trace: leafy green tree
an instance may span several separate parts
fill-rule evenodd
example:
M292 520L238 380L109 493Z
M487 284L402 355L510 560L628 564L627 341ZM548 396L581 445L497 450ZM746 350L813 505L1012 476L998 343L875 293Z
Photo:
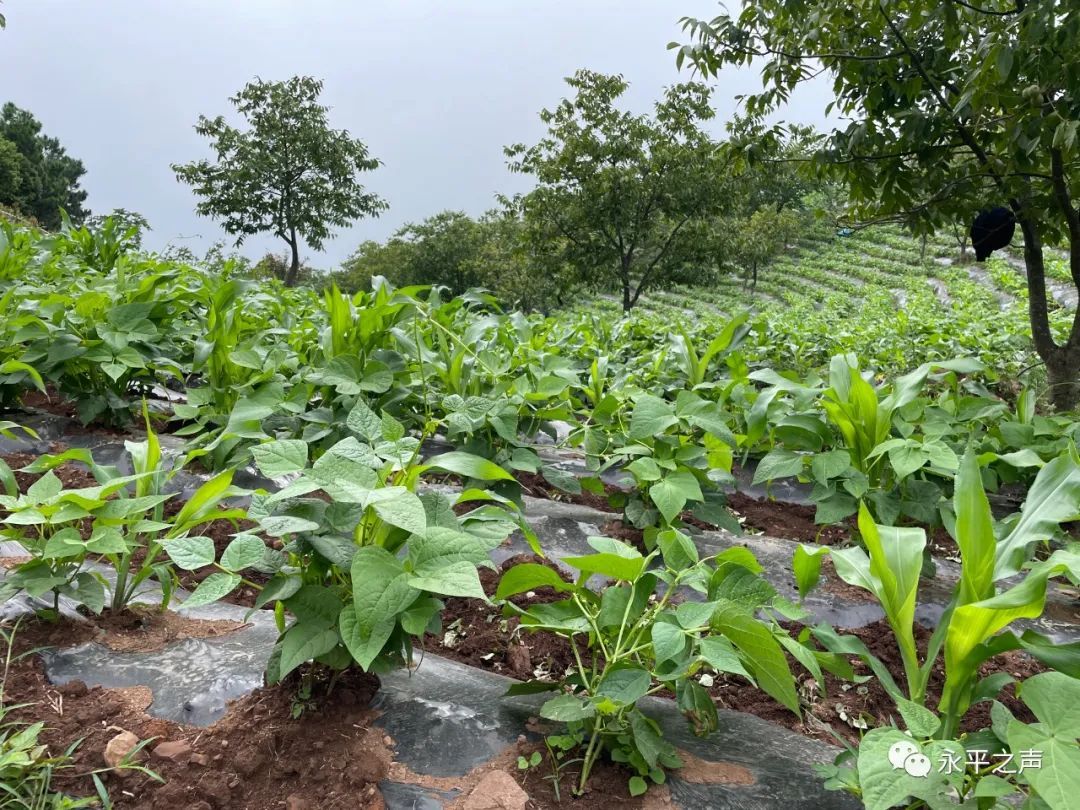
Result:
M152 230L148 220L140 213L122 208L118 208L105 215L94 215L87 218L85 224L91 231L98 231L106 227L107 223L111 220L114 226L121 233L131 235L125 239L125 244L136 250L141 249L144 234Z
M16 145L7 139L0 139L0 201L12 201L17 198L21 185L21 174L22 158Z
M461 211L443 211L417 223L409 223L396 233L394 237L413 245L409 256L406 284L437 284L447 286L455 296L478 284L477 259L486 237L483 226Z
M709 87L695 82L669 87L651 115L633 115L615 106L629 86L622 77L581 70L565 81L576 93L552 110L544 109L539 115L549 132L535 145L514 144L505 149L511 170L536 177L536 189L510 202L522 212L528 236L537 246L556 250L587 279L616 282L621 289L624 312L631 310L644 290L681 265L682 242L689 232L689 224L720 211L724 201L716 146L700 125L713 117Z
M284 82L252 81L230 100L250 126L244 132L228 124L222 116L211 119L201 116L194 130L211 139L216 159L171 166L179 180L190 185L201 199L196 208L198 213L221 221L224 228L241 245L247 236L268 232L285 241L292 256L284 281L287 286L295 286L300 269L300 239L318 251L330 237L332 227L344 227L362 216L376 216L389 206L377 196L366 191L359 181L360 172L375 170L381 162L370 156L368 148L344 130L331 130L327 117L328 108L318 103L323 83L310 77L294 77Z
M706 75L715 75L723 66L762 63L763 91L745 98L746 112L755 118L776 112L803 83L821 71L830 74L835 97L826 107L846 122L832 131L814 161L849 185L852 216L862 220L895 219L918 232L931 232L957 222L968 224L978 210L1003 203L1013 211L1023 236L1031 331L1035 350L1046 364L1052 402L1061 410L1080 404L1080 309L1066 334L1054 335L1049 322L1043 246L1065 240L1069 247L1072 280L1080 288L1080 138L1080 9L1073 0L1038 3L1010 0L932 2L928 0L823 0L814 3L779 0L748 0L738 15L723 14L711 20L684 19L692 43L677 48L677 63L690 62Z
M764 205L748 217L737 219L731 225L731 231L725 242L731 258L743 270L751 291L756 290L759 269L781 254L789 242L793 241L799 231L800 219L793 210Z
M46 229L57 230L61 225L61 209L65 210L72 222L79 223L90 213L82 207L88 193L79 188L79 181L86 171L82 163L68 155L57 139L42 134L42 124L29 112L9 102L0 109L0 204L11 206L23 215L34 218ZM9 166L13 159L10 146L4 146L4 142L12 144L18 155L18 168L13 172Z
M342 269L334 275L334 279L341 289L354 293L358 291L372 291L372 278L383 277L396 287L411 285L411 267L414 245L397 237L393 237L383 243L373 240L365 240L351 256L342 263Z

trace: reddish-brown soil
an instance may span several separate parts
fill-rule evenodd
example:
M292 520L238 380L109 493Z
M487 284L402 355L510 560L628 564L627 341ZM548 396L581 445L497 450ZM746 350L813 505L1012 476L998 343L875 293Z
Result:
M117 613L107 609L100 615L86 617L86 621L64 621L56 623L36 621L24 627L32 627L33 635L42 645L52 647L67 647L93 641L119 652L147 651L158 650L175 641L186 638L206 638L224 635L239 628L242 623L226 620L201 620L171 611L162 611L154 606L137 604Z
M28 390L21 396L21 403L24 407L33 408L56 415L78 420L78 416L75 403L57 392L53 386L49 385L44 393L35 389Z
M38 455L31 453L20 452L0 455L0 460L4 461L14 472L16 482L21 492L25 493L26 489L39 479L42 474L19 472L20 468L27 466L37 460ZM73 463L65 463L51 470L67 489L92 487L99 485L89 471L82 467ZM55 452L62 452L62 447Z
M520 620L514 616L504 618L500 609L475 599L451 597L444 600L446 606L443 612L443 635L439 637L428 634L424 640L424 647L442 655L476 667L526 680L564 672L573 662L573 653L566 642L550 634L516 634ZM540 563L557 570L550 562L533 555L521 554L504 561L498 573L486 568L480 568L480 579L486 593L493 596L503 573L519 563ZM521 606L558 600L563 597L548 585L531 593L512 597L510 601Z
M727 496L728 505L746 528L762 532L768 536L800 542L811 542L827 545L840 545L848 543L851 538L851 527L840 525L822 526L814 522L815 511L813 507L754 498L743 493L736 492Z
M538 473L534 473L519 471L516 476L524 494L533 497L573 503L587 506L604 511L613 512L622 511L611 506L608 499L608 495L625 492L619 488L604 482L605 495L600 495L583 489L580 493L572 493L564 491L552 485Z
M55 772L53 787L77 795L95 794L88 772L104 767L103 753L108 742L124 730L149 743L143 763L165 780L163 784L137 772L107 773L103 777L115 807L145 810L215 810L280 810L291 796L292 806L339 810L384 807L375 784L389 773L392 741L371 725L375 715L367 706L378 685L376 678L355 672L340 678L327 698L325 678L314 676L312 693L298 720L292 718L300 676L282 685L261 689L233 703L225 717L209 728L185 727L146 715L151 696L145 687L117 690L90 688L77 681L58 688L47 681L39 659L32 655L15 661L4 682L5 706L27 705L10 711L6 719L47 724L40 740L57 754L79 739L71 768ZM17 655L57 639L56 627L32 620L19 626L13 643ZM152 753L161 742L184 742L188 751L172 762Z
M740 519L745 528L754 530L775 538L833 546L842 546L857 542L859 537L856 517L852 516L837 524L823 525L815 523L815 507L756 498L737 492L727 496L728 505ZM923 527L928 533L928 542L934 555L941 557L949 557L958 555L958 549L953 539L943 527Z

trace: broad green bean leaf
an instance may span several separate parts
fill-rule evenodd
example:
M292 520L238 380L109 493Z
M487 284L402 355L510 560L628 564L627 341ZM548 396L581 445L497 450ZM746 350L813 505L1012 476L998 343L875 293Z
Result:
M562 558L565 564L590 576L597 574L617 580L634 581L640 576L644 568L645 561L642 557L631 558L611 553L598 553L584 556Z
M346 427L352 432L361 436L371 442L382 439L382 423L380 418L367 404L363 399L359 397L346 419Z
M241 577L233 573L218 572L210 575L197 586L194 592L180 605L178 609L189 609L206 605L217 601L235 589L241 582Z
M306 542L320 555L328 562L342 569L349 569L358 546L351 538L321 534L314 534L306 537Z
M314 531L320 528L318 523L303 518L286 515L272 515L261 520L258 527L267 534L274 537L282 537L289 534Z
M321 627L302 622L298 622L287 630L280 642L280 650L279 675L282 679L297 667L329 652L337 645L342 638L336 627Z
M425 464L425 468L439 469L466 477L484 481L515 480L511 474L490 460L464 452L452 451L432 458Z
M717 602L698 602L688 601L676 606L675 613L677 620L684 629L691 630L707 626L711 617L717 606Z
M98 554L124 554L128 549L127 541L118 529L99 525L94 528L90 537L86 542L86 550Z
M301 471L306 467L308 454L308 444L300 439L284 439L253 446L250 451L261 473L269 477L275 477Z
M659 663L678 657L683 653L687 645L687 637L683 630L676 624L670 622L657 620L653 625L651 631L651 637L655 659Z
M565 582L557 572L548 566L532 563L517 564L503 574L495 594L495 599L504 599L511 596L546 586L551 587L558 591L572 591L574 586Z
M254 603L254 609L258 609L271 601L280 600L284 601L296 593L303 584L301 577L295 574L278 574L273 577L260 592Z
M820 483L824 483L844 473L851 465L850 454L845 450L833 450L822 453L814 454L811 464L811 470L815 480Z
M689 536L676 529L668 529L658 533L657 542L667 566L676 571L681 571L696 564L699 560L697 548Z
M164 542L164 549L171 560L181 569L191 571L211 565L215 562L216 550L212 539L204 536L190 536Z
M937 732L941 725L941 721L934 712L918 704L903 698L896 699L897 708L903 718L908 730L916 737L923 738L929 738Z
M423 534L427 528L427 518L423 503L416 494L403 487L393 487L373 490L372 506L381 519L389 524L403 529L412 534Z
M966 753L960 743L953 741L936 741L923 745L894 728L874 728L863 737L858 750L858 779L863 792L862 799L867 810L886 810L910 797L925 799L931 806L946 806L945 796L952 786L948 778L938 769L943 756L953 756L955 761L966 762ZM902 760L899 756L905 752L910 752ZM910 770L923 775L910 775ZM962 773L952 777L963 779Z
M564 694L551 699L544 703L540 710L540 717L547 719L562 722L568 722L586 719L595 715L595 708L589 703L574 695Z
M488 600L480 582L475 564L466 560L445 561L441 560L430 560L415 567L407 582L414 588L446 596L468 597Z
M671 747L658 732L654 724L643 714L639 711L635 711L630 714L630 721L634 739L634 744L650 769L657 766L660 754L669 751Z
M408 574L400 561L384 549L372 546L358 548L352 560L351 573L353 592L352 611L361 629L369 633L379 622L392 621L414 602L419 592L408 584Z
M744 666L735 648L729 640L721 636L705 636L700 639L698 652L701 659L717 672L727 672L743 676L752 683L756 681Z
M374 626L365 627L350 606L345 606L341 612L339 618L338 630L341 639L350 653L363 670L367 671L383 649L393 632L395 625L394 620L386 619L376 622Z
M631 417L628 435L630 439L645 439L661 435L669 428L678 423L673 405L667 401L651 395L643 395L636 401Z
M283 601L286 608L296 616L298 623L320 628L332 627L337 621L342 607L341 600L334 591L327 587L310 583L302 586L294 595Z
M760 460L752 481L755 485L798 475L804 470L806 456L783 448L775 448Z
M31 502L38 503L43 503L60 494L64 488L62 483L58 477L50 470L29 486L26 492L26 496Z
M259 537L249 534L236 535L222 555L220 563L222 567L230 571L238 572L254 566L263 560L267 545Z
M681 471L669 475L651 486L649 490L650 498L669 524L677 518L689 500L701 501L703 498L698 481L692 473Z
M95 614L100 614L105 606L106 593L104 584L93 574L81 571L69 585L61 589L61 594L69 597L85 606Z
M1038 793L1039 797L1053 810L1072 810L1076 805L1076 799L1080 794L1080 749L1076 742L1077 730L1069 734L1049 733L1036 725L1027 725L1013 719L1009 724L1007 734L1009 746L1014 756L1018 758L1025 752L1040 752L1040 768L1025 768L1024 775Z
M635 703L648 692L651 684L651 677L648 671L640 667L616 665L607 671L596 690L596 695L609 698L621 705L630 705Z
M545 465L541 467L541 473L544 479L553 486L562 491L574 494L580 494L582 490L580 481L576 476L557 467L552 465Z

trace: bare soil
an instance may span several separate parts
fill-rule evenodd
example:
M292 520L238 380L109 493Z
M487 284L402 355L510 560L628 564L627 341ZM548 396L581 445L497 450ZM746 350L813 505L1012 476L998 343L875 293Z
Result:
M148 688L118 689L89 688L79 680L58 688L48 682L38 656L30 655L14 662L3 685L5 706L29 705L11 710L8 718L27 722L42 721L47 725L41 739L53 753L60 753L78 739L73 768L57 772L53 786L74 795L94 795L88 772L104 766L103 752L110 741L124 730L149 743L143 763L164 780L164 784L136 772L108 773L103 777L115 807L145 810L216 810L278 810L287 806L347 810L384 807L376 785L390 771L392 741L371 724L375 715L368 705L379 684L377 678L352 671L337 681L331 696L326 696L327 679L316 673L312 695L299 719L291 718L300 675L274 687L262 688L231 704L226 716L208 728L187 727L149 716L145 710L151 701ZM16 655L57 641L65 631L35 619L21 624L13 641ZM174 761L152 753L162 742L181 743L185 752Z

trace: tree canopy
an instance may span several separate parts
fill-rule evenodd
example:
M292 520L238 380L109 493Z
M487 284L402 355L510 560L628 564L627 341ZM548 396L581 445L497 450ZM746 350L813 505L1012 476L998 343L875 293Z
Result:
M31 113L9 102L0 109L0 203L11 207L24 216L31 217L46 229L55 230L61 226L61 209L65 210L73 222L80 223L89 213L83 206L88 194L79 187L79 181L86 171L81 161L70 157L57 139L42 134L42 125Z
M678 84L667 90L650 115L637 115L616 106L629 84L620 76L581 70L565 80L576 94L539 113L548 134L534 145L514 144L505 149L511 171L532 175L538 183L534 190L509 202L520 211L535 246L555 249L586 278L609 279L621 286L623 309L630 311L646 288L688 259L686 251L694 246L688 225L719 211L725 202L716 146L701 126L714 116L708 87L699 83Z
M1073 282L1080 288L1080 214L1075 201L1080 189L1080 49L1080 9L1070 0L1042 3L1006 0L932 2L928 0L824 0L818 1L748 0L739 14L683 21L692 41L684 45L673 43L679 64L690 63L709 77L726 65L762 64L763 91L745 98L746 113L758 119L779 109L801 85L823 72L831 77L835 99L825 107L845 120L821 144L813 160L820 169L844 180L851 192L850 214L860 221L901 220L917 233L969 222L977 211L1002 203L1012 209L1023 236L1033 344L1046 365L1054 404L1067 409L1080 401L1080 310L1066 336L1051 333L1043 256L1045 243L1068 243ZM779 124L768 131L774 137L784 128Z
M334 130L328 125L327 108L318 102L324 84L310 77L294 77L284 82L252 81L230 100L249 125L245 131L228 124L222 116L211 119L201 115L195 130L210 139L216 158L172 165L178 179L190 185L201 199L195 208L199 214L220 220L227 233L236 237L237 246L248 236L268 232L285 241L292 258L284 280L287 286L295 285L300 268L300 239L317 250L332 236L331 228L346 226L358 218L377 215L389 206L375 194L367 192L359 180L360 173L378 168L380 161L370 156L367 146L344 130Z

